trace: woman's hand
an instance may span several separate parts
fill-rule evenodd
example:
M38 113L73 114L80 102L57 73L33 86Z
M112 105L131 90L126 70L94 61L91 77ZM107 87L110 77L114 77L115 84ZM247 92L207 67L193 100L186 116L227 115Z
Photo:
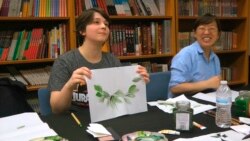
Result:
M90 79L91 79L91 70L86 67L82 67L77 69L72 73L72 74L70 79L69 79L67 83L72 87L74 88L77 84L83 85L87 85L86 84L85 76Z
M137 73L139 73L142 77L144 79L145 83L148 83L150 81L148 72L147 71L145 67L138 65Z
M208 88L211 88L216 90L216 88L217 90L220 85L221 77L219 76L214 76L212 77L207 80L207 84Z

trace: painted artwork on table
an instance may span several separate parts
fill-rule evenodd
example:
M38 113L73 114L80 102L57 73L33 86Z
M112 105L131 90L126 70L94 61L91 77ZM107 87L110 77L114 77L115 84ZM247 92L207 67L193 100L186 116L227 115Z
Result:
M88 94L89 100L89 106L90 110L91 122L96 122L100 121L114 118L120 116L129 114L133 114L147 111L146 90L146 85L144 81L140 75L136 72L137 66L125 66L123 67L118 67L92 70L92 79L87 79L86 77L87 83Z

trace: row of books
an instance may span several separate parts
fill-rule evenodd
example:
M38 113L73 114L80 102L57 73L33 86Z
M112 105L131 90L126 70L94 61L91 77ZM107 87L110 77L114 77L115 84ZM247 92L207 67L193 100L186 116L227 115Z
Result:
M50 74L50 68L48 67L44 68L40 68L25 70L20 70L20 72L25 79L26 81L27 79L28 84L31 85L47 85L48 83L49 78Z
M112 15L135 16L161 16L159 15L164 16L165 14L165 0L75 0L76 10L76 16L78 16L83 10L92 8L93 7L99 7L103 9L107 14Z
M50 72L51 66L42 67L42 68L25 69L19 70L16 67L12 66L8 66L7 68L8 72L6 73L1 73L0 76L3 77L8 77L14 80L17 80L28 86L43 85L47 85L48 83Z
M0 16L17 17L66 17L67 15L67 0L0 0Z
M236 49L238 48L237 41L238 43L237 37L238 39L238 34L235 32L229 32L223 31L222 33L221 31L220 38L216 44L215 49L216 50L229 50Z
M198 16L202 15L206 13L210 13L215 15L218 16L236 17L238 9L237 0L178 0L178 14L181 16Z
M178 48L179 46L178 50L180 50L185 47L191 44L195 41L195 39L193 35L193 32L179 32L178 35L177 41L178 39L177 43L178 41Z
M222 67L221 70L221 79L224 80L230 81L235 80L237 80L233 77L236 76L232 74L236 72L233 72L233 68L229 67Z
M51 29L46 30L42 28L35 28L31 30L13 31L9 30L0 32L0 61L13 60L27 60L45 58L57 58L61 54L69 50L69 47L66 32L66 24L59 24L59 26ZM134 24L130 25L126 24L117 24L111 25L111 30L109 43L112 54L113 53L117 56L137 55L158 54L164 54L170 52L170 38L171 40L170 22L169 20L165 20L161 22L151 22L140 24Z
M147 69L148 73L159 72L169 71L169 65L166 63L159 63L147 61L142 61L144 62L139 62L135 63L131 62L122 62L123 67L124 66L133 65L139 65L143 66Z
M232 32L222 31L220 35L220 37L216 44L214 49L219 51L222 50L229 50L236 49L238 48L237 41L237 34L236 32ZM193 43L195 40L193 36L193 32L179 32L178 34L178 38L179 50L186 46L187 46Z
M162 22L154 22L154 21L146 23L134 24L114 24L110 26L110 38L109 42L110 50L114 55L119 56L141 55L158 54L164 54L170 52L170 22L169 20L165 20Z
M62 54L68 50L69 50L69 47L67 46L68 42L66 38L67 37L66 32L66 25L61 23L58 27L54 27L54 28L50 30L46 30L42 28L34 28L31 30L13 31L9 30L0 32L0 61L13 60L29 60L33 59L50 58L56 58L59 56L58 55Z

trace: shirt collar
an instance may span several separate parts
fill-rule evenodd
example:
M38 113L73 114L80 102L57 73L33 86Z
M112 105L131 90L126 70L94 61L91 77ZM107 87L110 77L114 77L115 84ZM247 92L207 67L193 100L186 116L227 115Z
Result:
M194 43L194 44L197 50L198 54L205 54L204 53L204 51L200 45L196 40ZM209 59L210 58L209 60L211 60L215 57L215 53L212 51L211 51L210 55ZM203 55L203 56L204 56L205 55Z

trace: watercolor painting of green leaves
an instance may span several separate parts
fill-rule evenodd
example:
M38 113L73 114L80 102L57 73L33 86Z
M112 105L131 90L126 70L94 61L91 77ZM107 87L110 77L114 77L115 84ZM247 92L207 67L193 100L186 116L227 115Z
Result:
M94 85L94 89L96 93L96 97L98 97L99 101L103 103L105 103L109 106L113 108L114 108L120 103L131 103L131 99L135 97L137 92L139 91L139 90L136 85L136 83L142 80L141 77L136 77L132 80L132 84L131 84L126 92L123 92L123 91L119 89L117 90L112 94L111 94L104 90L102 86L98 85Z

